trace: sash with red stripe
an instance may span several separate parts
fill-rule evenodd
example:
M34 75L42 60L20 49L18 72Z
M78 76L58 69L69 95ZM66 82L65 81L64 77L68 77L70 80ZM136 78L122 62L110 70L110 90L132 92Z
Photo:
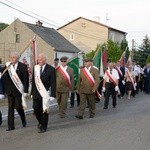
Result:
M66 81L69 88L71 90L70 76L69 75L66 70L64 70L62 66L59 66L57 69L62 75Z
M112 75L108 72L108 71L107 69L106 74L109 78L110 81L116 86L118 86L115 80ZM118 94L120 94L120 89L118 89Z
M116 65L116 69L121 76L123 76L123 75L119 67L117 66Z
M128 69L127 73L128 77L134 88L135 91L136 89L136 87L135 87L133 78L132 78L130 73Z
M88 72L87 68L84 68L82 69L84 74L88 80L91 86L93 87L95 83L95 81L93 77L89 71ZM96 93L98 97L99 98L103 97L102 96L97 90Z

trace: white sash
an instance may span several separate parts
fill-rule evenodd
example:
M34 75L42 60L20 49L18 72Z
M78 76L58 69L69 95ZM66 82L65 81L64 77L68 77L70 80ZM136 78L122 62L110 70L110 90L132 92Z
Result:
M95 80L89 70L85 67L84 66L83 71L85 75L89 81L92 87L93 85L94 87L95 81ZM97 89L96 93L99 99L102 97L101 95L98 91Z
M71 84L70 77L68 73L64 68L62 65L60 67L59 65L58 71L62 74L66 81L69 87L70 90L71 88Z
M136 85L135 87L134 81L128 69L127 74L128 76L131 83L132 83L134 90L136 90Z
M6 66L8 67L8 72L11 79L18 90L22 95L22 106L25 108L27 108L26 99L24 96L24 89L23 84L17 74L12 64L10 63L12 62L6 62Z
M122 72L118 66L116 66L116 69L121 76L123 76Z
M37 89L42 97L43 111L44 112L49 112L50 110L50 100L53 99L53 98L49 96L49 93L45 88L41 80L40 75L40 67L42 66L38 65L35 65L34 68L34 72L35 84Z
M116 81L112 75L113 74L109 74L111 73L107 70L106 69L106 74L111 82L116 86L117 86L117 82ZM120 90L118 86L118 91L117 91L120 96Z

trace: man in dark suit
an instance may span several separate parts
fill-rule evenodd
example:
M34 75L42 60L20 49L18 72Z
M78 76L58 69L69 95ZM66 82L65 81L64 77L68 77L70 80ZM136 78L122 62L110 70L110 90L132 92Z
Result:
M0 126L2 123L2 115L0 110Z
M38 89L36 77L36 67L40 67L40 79L42 83L44 86L44 90L47 92L49 92L50 90L51 94L49 95L51 98L55 98L56 96L56 77L55 68L51 66L46 63L46 55L42 53L38 55L38 65L35 66L33 72L32 84L32 88L31 93L33 97L33 105L34 111L36 118L37 119L39 124L38 125L38 133L41 133L46 132L48 123L48 111L43 109L43 91L40 91L40 89Z
M124 80L125 70L124 66L121 66L120 61L118 61L115 68L117 71L119 75L119 81L118 85L120 90L120 95L118 95L119 98L124 96L125 92L125 81Z
M145 81L144 82L145 94L150 94L150 64L147 64L147 66L144 70L144 74L145 80L144 78Z
M14 120L14 109L16 109L21 118L22 123L23 127L26 127L26 122L24 110L22 104L22 96L25 97L27 96L29 84L29 76L27 68L27 65L24 64L18 61L19 57L18 53L16 52L12 52L10 55L10 61L8 66L6 65L8 68L8 69L2 77L2 79L4 82L4 87L5 91L8 96L8 127L7 131L10 131L15 129ZM19 90L19 89L14 83L13 77L11 75L11 70L12 66L14 71L15 69L16 77L16 78L20 79L21 83L23 87L23 90L22 94Z

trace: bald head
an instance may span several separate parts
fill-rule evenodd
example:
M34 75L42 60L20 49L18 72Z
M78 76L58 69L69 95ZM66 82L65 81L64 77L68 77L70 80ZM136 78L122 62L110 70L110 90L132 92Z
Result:
M38 56L38 60L37 60L39 65L41 66L45 64L47 60L47 58L45 54L44 53L40 53Z

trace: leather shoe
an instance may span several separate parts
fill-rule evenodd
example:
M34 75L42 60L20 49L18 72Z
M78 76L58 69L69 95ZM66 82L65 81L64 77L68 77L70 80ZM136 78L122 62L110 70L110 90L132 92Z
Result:
M113 107L114 108L116 108L115 104Z
M22 121L22 126L25 127L26 127L26 123L27 124L25 120L23 123Z
M75 117L79 119L83 119L83 116L76 115Z
M38 124L37 128L40 129L42 125L40 124Z
M73 104L71 107L70 105L70 108L74 108Z
M37 132L39 133L43 133L47 131L45 129L41 129Z
M103 109L108 109L108 107L104 107Z
M6 131L10 131L16 129L14 128L10 128L6 129Z
M94 118L94 115L90 115L89 118Z

